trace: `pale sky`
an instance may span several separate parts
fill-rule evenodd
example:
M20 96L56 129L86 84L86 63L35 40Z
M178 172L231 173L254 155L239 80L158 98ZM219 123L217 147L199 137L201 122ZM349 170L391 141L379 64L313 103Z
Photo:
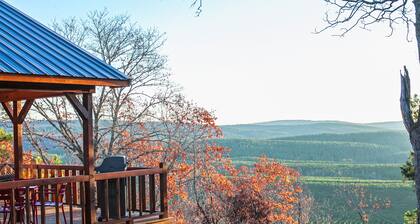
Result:
M393 37L387 37L386 25L379 25L370 31L356 30L342 38L332 36L333 31L320 34L312 34L316 27L322 27L325 4L322 0L229 0L204 0L204 10L200 17L195 17L189 0L77 0L67 1L45 0L30 1L24 0L6 0L11 4L45 24L71 16L81 17L91 10L107 8L114 14L125 13L144 27L155 27L166 34L167 41L162 53L169 57L169 66L173 75L172 79L184 88L183 92L201 106L215 111L219 124L251 123L260 121L293 119L338 120L357 122L366 122L400 120L399 103L399 70L406 64L412 73L412 90L420 93L420 67L417 62L417 55L415 43L405 41L405 31L399 29Z

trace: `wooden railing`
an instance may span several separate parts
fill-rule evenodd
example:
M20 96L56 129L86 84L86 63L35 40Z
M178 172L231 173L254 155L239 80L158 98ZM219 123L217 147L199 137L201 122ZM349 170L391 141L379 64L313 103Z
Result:
M42 178L48 178L74 176L79 176L84 174L83 166L73 165L51 165L33 164L28 165L23 165L23 175L26 179L35 178L39 179ZM71 202L68 200L72 200L73 205L80 205L82 201L80 195L81 188L80 190L80 185L76 184L71 184L73 194L71 198L68 191L66 191L66 196L63 203L69 204Z
M133 169L123 172L114 172L98 174L95 175L95 180L97 181L97 185L101 185L104 187L103 191L104 197L103 205L104 211L101 212L103 213L102 222L109 222L113 220L140 220L154 217L162 219L168 217L167 186L167 169L161 164L159 168L141 169ZM116 210L116 217L111 218L109 209L110 207L110 202L108 197L110 190L111 181L115 182L114 186L117 186L114 190L116 194L116 207L119 208L126 206L126 209ZM120 197L120 195L125 193L127 197ZM122 214L122 210L126 210L127 214ZM118 199L125 198L125 203Z
M85 211L84 206L85 199L85 183L92 178L96 181L96 199L100 213L98 223L114 223L118 221L129 222L136 220L157 219L163 219L168 217L167 191L167 169L161 164L159 168L130 168L126 171L96 174L90 177L83 174L83 166L43 165L23 165L23 171L29 179L25 180L17 180L0 183L0 192L8 194L7 206L11 208L10 215L10 223L14 223L25 220L28 223L38 223L34 220L39 220L41 224L54 222L59 224L62 215L60 211L61 202L64 204L67 222L71 224L76 223L85 223L84 219ZM35 216L34 207L36 202L41 211L39 216ZM46 202L53 202L53 212L46 208L52 206ZM116 196L111 202L109 196L115 194ZM63 185L64 193L59 192ZM115 210L109 210L113 207L120 208ZM24 212L21 211L24 206ZM61 198L59 194L63 194Z
M0 191L4 194L8 195L9 199L4 201L2 206L6 206L5 211L10 210L10 223L22 222L24 220L28 223L38 223L38 217L36 217L34 211L40 207L40 220L41 224L47 223L47 218L46 207L52 205L45 202L54 202L55 214L51 214L49 219L55 219L55 223L60 223L59 209L61 200L59 198L59 190L62 186L66 186L66 197L68 197L68 210L70 223L74 223L74 207L71 199L76 193L72 186L78 186L81 203L85 200L84 195L84 184L82 183L89 181L89 176L83 175L72 176L23 180L19 180L4 182L0 183ZM83 206L81 206L80 220L82 218L82 224L85 212Z

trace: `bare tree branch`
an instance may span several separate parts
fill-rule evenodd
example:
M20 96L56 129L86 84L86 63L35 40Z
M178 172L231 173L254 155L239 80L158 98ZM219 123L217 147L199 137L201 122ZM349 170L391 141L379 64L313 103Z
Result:
M314 33L319 33L334 28L340 30L336 35L342 37L355 28L359 28L369 30L371 26L373 26L378 23L387 25L389 29L389 36L393 35L396 26L402 25L406 32L406 37L407 41L411 41L410 34L413 25L415 28L415 36L417 41L418 55L418 59L420 62L420 23L416 22L420 20L420 0L414 0L412 3L407 0L324 0L330 8L325 14L324 22L327 24L320 29L316 29Z
M167 58L159 52L165 41L164 35L153 29L145 29L130 21L130 17L126 15L112 15L106 10L89 12L86 19L79 20L75 18L66 19L60 22L54 22L52 26L54 30L100 58L105 62L117 68L129 76L132 81L129 87L116 89L104 87L97 87L97 93L94 97L94 107L93 111L94 123L94 146L97 157L118 153L137 141L142 141L148 137L157 135L156 133L138 129L139 124L155 120L156 108L179 90L169 80L169 74L166 68ZM37 138L45 138L59 145L82 160L81 136L80 129L76 128L80 119L69 104L64 98L38 100L34 105L35 117L45 119L54 128L49 133L45 133L41 130L31 129L31 142L36 149ZM128 134L131 140L127 142Z

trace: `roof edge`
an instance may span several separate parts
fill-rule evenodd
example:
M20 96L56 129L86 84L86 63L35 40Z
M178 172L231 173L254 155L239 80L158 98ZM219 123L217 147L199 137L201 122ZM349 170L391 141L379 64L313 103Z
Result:
M116 88L129 86L131 82L130 80L105 79L90 78L72 77L55 76L39 75L18 74L8 73L0 73L0 81L5 82L14 82L37 83L59 84L64 85L77 85L100 86L104 86Z

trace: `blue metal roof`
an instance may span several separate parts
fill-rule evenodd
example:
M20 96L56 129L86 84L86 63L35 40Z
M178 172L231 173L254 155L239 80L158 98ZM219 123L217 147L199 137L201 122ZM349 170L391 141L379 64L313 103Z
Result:
M127 76L64 38L45 26L41 24L5 2L0 0L0 73L35 75L44 76L67 77L97 79L128 80Z

